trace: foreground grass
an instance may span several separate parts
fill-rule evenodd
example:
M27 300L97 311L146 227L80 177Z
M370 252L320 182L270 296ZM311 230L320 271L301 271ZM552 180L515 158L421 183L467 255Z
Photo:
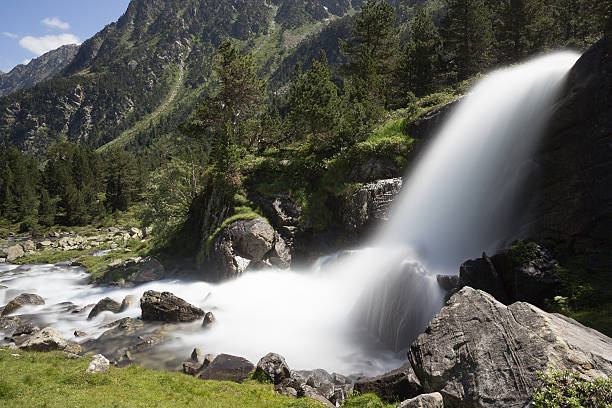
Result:
M132 366L122 369L112 367L107 374L90 374L85 371L91 359L85 358L75 360L67 359L61 352L49 353L30 353L0 348L0 406L5 407L33 408L40 407L52 408L57 407L90 407L101 408L120 407L124 408L141 407L204 407L208 408L261 407L273 407L311 408L324 406L308 399L294 400L288 397L277 395L270 384L262 384L252 381L242 384L228 382L204 381L179 373L151 371ZM18 358L11 354L19 354Z

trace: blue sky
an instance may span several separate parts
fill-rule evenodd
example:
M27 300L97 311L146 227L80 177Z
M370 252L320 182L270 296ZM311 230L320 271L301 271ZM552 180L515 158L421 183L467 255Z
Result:
M64 44L75 43L80 43L91 37L106 25L115 21L125 12L130 0L0 0L0 70L8 72L17 64L26 63L31 59L43 54Z

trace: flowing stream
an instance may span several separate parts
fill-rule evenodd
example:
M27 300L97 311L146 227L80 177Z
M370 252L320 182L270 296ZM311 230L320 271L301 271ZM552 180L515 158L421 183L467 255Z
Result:
M551 105L567 73L579 56L573 53L563 52L541 57L518 66L494 72L481 80L456 108L413 169L387 223L372 237L364 249L331 257L309 270L250 272L238 279L219 284L191 281L167 280L130 288L87 286L87 275L82 268L54 265L0 266L0 283L9 289L0 290L0 305L21 293L37 293L46 299L46 305L25 307L18 312L36 314L43 324L57 328L68 339L74 339L72 332L77 329L88 333L81 341L96 338L104 331L102 324L124 317L140 317L138 304L121 314L103 313L89 322L84 314L66 313L64 301L83 306L107 297L120 301L129 293L139 298L145 290L168 291L216 315L217 323L208 330L201 329L198 323L182 325L171 332L172 340L154 352L177 355L177 359L186 359L194 346L210 354L226 353L243 356L254 362L271 350L284 355L292 369L322 368L346 374L376 374L398 367L405 359L404 351L443 305L444 293L436 283L436 273L454 274L462 262L496 248L517 234L516 227L525 211L524 188L533 167L530 160L538 144L539 136L547 122Z

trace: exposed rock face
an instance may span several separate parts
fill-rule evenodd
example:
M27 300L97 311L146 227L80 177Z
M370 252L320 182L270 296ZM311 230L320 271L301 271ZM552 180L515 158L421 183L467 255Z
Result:
M278 193L273 199L263 199L258 201L261 203L264 214L274 226L297 226L299 222L299 218L302 214L302 207L292 199L288 193Z
M531 226L531 236L540 242L550 240L554 244L578 253L600 250L607 253L612 243L612 145L610 141L612 125L612 59L610 55L609 39L602 39L582 56L571 70L565 90L555 106L548 133L536 158L541 170L541 181L538 191L538 198L534 205L534 220Z
M93 359L85 372L92 373L104 373L108 371L110 367L110 361L101 354L93 355Z
M110 311L114 313L118 313L121 311L122 305L114 300L108 297L99 301L93 308L90 312L88 316L88 320L91 320L99 314L105 311Z
M250 220L240 220L231 224L219 232L211 244L210 255L211 266L214 271L211 277L218 281L239 276L248 270L266 265L289 266L291 262L291 256L285 245L283 240L265 220L261 218Z
M9 73L0 75L0 97L21 89L29 88L58 74L71 62L79 49L79 45L64 45L39 57L32 60L26 65L19 65L12 69Z
M365 377L360 378L356 381L354 386L355 390L363 394L369 393L373 393L388 401L402 401L419 395L422 391L421 385L411 365L408 363L401 367L388 373L375 377Z
M163 279L166 273L165 269L161 263L157 259L153 258L149 258L140 263L139 264L139 271L134 274L129 280L132 282L140 284Z
M407 400L399 404L396 408L445 408L443 398L440 393L431 393L429 394L423 394L409 400Z
M23 343L21 344L20 348L29 351L46 352L58 350L65 350L69 345L58 330L48 327L47 327L34 334Z
M612 340L596 331L585 327L564 316L546 313L534 306L519 302L507 307L484 292L466 287L452 297L447 304L412 345L408 357L425 392L441 392L445 408L461 408L526 407L540 383L536 372L550 368L578 370L586 379L612 376Z
M43 298L35 294L21 294L9 302L4 308L1 315L5 316L12 313L16 310L23 306L28 305L44 305L45 303Z
M341 211L341 216L343 224L348 230L355 232L359 231L372 224L387 220L390 207L393 200L400 192L402 185L402 178L394 178L396 179L379 180L375 182L364 185L355 192L345 197L343 209Z
M251 362L241 357L233 356L225 354L220 354L202 371L199 377L201 379L208 380L231 381L240 383L247 379L255 367Z
M181 322L190 322L202 317L206 313L201 309L196 307L168 292L162 292L148 291L143 294L140 303L142 314L142 319L146 321Z
M260 360L257 365L255 373L256 377L263 375L267 377L274 385L279 384L283 380L291 376L290 370L284 358L276 353L269 353Z

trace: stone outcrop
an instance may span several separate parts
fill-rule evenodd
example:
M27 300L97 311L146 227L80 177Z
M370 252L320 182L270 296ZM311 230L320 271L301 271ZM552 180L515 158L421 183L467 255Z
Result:
M408 355L411 364L426 393L438 392L443 396L445 408L471 408L526 407L540 383L537 372L549 369L575 369L586 379L612 376L612 340L598 332L561 315L547 313L530 304L518 302L507 307L485 292L466 287L451 297L447 304L412 345Z
M443 398L441 394L436 392L437 393L423 394L418 396L414 398L404 401L395 407L398 408L445 408Z
M610 39L603 39L582 55L570 72L565 89L555 106L547 134L536 157L536 161L540 168L540 181L533 207L534 217L530 226L531 236L539 242L551 241L551 245L581 254L589 252L599 252L608 253L612 242L612 146L610 142L612 123L612 61L610 55ZM597 257L591 255L589 260L596 261Z
M240 383L244 381L248 378L255 367L253 364L244 358L225 354L220 354L206 367L202 370L199 376L200 379L208 380L229 381Z
M422 391L422 387L411 365L408 363L403 366L386 374L374 377L363 377L358 379L354 385L354 389L362 394L373 393L388 401L402 401L419 395Z
M28 305L44 305L45 303L44 299L38 295L34 294L21 294L15 298L8 303L4 308L1 314L3 316L5 316L12 313L23 306Z
M205 315L205 312L201 309L168 292L164 292L146 291L140 300L140 304L142 312L142 319L146 321L179 322L190 322L198 319Z
M374 182L363 185L354 192L349 194L342 198L343 204L340 211L343 226L348 230L354 232L358 232L374 224L377 224L388 219L391 204L402 188L402 178L393 178L395 179L378 180Z
M285 245L283 240L263 217L250 220L240 220L232 223L220 231L210 244L209 264L212 269L210 278L219 281L237 277L249 270L271 265L283 267L288 267L291 262L291 256Z
M270 380L274 385L279 384L283 379L291 377L291 372L284 358L276 353L268 353L267 355L260 359L256 367L255 376L257 378L264 376Z
M88 320L92 319L101 313L105 311L109 311L113 313L119 313L123 305L112 299L107 297L101 300L93 307L88 316Z

